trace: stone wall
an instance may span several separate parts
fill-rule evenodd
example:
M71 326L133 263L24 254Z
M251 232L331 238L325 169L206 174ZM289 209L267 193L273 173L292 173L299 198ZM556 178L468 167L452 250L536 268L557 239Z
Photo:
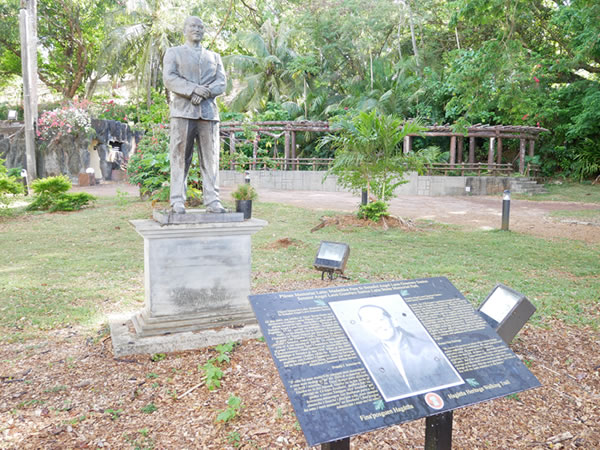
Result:
M36 141L36 161L38 177L42 178L63 174L75 180L80 173L91 167L95 169L95 174L97 179L111 180L120 174L120 162L126 161L131 153L135 151L135 147L142 135L138 132L133 132L127 124L117 121L92 119L92 125L97 135L93 138L83 135L65 135L56 140L49 143ZM12 122L0 122L0 158L5 159L7 167L26 167L24 125ZM114 155L120 151L121 155Z
M499 193L507 189L512 189L512 185L522 178L500 177L430 176L420 176L416 173L410 173L404 178L407 182L396 189L395 194L400 195L449 196L474 195L489 195ZM337 184L337 177L332 175L324 179L325 172L313 171L249 171L252 185L260 189L324 191L333 192L346 190ZM224 187L230 187L244 183L244 173L224 169L220 174L220 184Z

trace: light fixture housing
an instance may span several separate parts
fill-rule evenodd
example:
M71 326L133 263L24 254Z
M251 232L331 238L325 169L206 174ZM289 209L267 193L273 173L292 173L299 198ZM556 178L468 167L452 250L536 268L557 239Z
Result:
M334 274L343 274L349 256L350 250L348 244L338 242L326 241L321 241L314 263L315 269L322 271L322 279L326 272L331 280L334 278Z
M535 306L522 294L500 283L499 282L492 290L478 309L479 314L484 318L503 340L508 345L536 310Z
M18 116L18 115L16 110L8 110L7 116L7 120L17 120Z

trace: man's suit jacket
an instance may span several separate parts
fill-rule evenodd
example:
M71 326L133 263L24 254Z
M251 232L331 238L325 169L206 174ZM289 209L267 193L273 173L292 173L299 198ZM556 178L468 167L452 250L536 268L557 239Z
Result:
M163 61L163 78L165 86L172 94L170 109L170 117L211 120L218 121L219 117L218 109L214 98L225 91L226 81L225 72L219 55L204 48L200 52L186 45L168 48ZM199 105L192 105L191 97L194 90L198 85L207 87L210 91L210 97L201 101Z
M363 356L364 361L385 397L390 398L405 396L409 394L433 389L440 386L451 384L460 383L461 379L456 375L451 366L444 358L443 354L429 341L418 338L403 331L403 335L400 347L401 360L410 386L406 385L399 370L381 342L368 349Z

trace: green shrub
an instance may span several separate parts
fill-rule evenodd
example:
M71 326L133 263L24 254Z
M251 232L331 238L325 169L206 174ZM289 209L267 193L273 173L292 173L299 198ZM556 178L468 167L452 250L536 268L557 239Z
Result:
M359 218L371 220L377 222L379 221L381 217L384 217L388 215L388 206L385 202L381 201L376 201L365 205L361 205L357 214Z
M6 204L10 203L11 199L7 194L15 195L24 193L24 187L19 180L18 177L13 175L14 170L8 169L4 166L4 160L0 158L0 203Z
M153 200L166 201L169 197L170 168L169 151L169 138L168 131L161 123L142 138L138 145L137 150L129 159L127 169L129 179L132 184L137 184L142 195L147 195ZM197 154L195 152L188 176L188 184L193 190L188 190L192 197L197 197L201 184L199 175Z
M243 184L239 185L237 189L231 193L232 197L236 200L253 200L257 199L258 195L255 189L249 184Z
M61 176L49 177L32 181L32 188L35 194L33 201L28 205L27 210L33 211L34 210L55 212L58 211L70 211L79 210L91 203L97 198L92 195L84 192L74 193L67 193L72 185L69 179L61 174Z
M32 189L35 194L42 195L55 195L67 192L71 188L72 184L70 180L64 175L59 175L61 176L50 177L39 179L34 180L31 184Z

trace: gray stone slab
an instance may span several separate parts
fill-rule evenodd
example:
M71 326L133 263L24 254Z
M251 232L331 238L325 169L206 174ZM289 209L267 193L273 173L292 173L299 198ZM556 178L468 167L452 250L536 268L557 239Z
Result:
M135 331L131 319L134 314L109 315L109 323L114 354L117 357L134 354L142 354L165 353L179 351L192 350L245 339L256 339L262 336L259 327L255 324L238 327L227 327L191 332L181 332L158 336L140 337Z
M188 210L184 213L176 213L170 210L161 210L155 209L153 212L153 217L160 225L181 224L217 223L224 223L241 222L244 220L243 213L232 212L220 213L209 213L204 210L198 209L192 209Z

